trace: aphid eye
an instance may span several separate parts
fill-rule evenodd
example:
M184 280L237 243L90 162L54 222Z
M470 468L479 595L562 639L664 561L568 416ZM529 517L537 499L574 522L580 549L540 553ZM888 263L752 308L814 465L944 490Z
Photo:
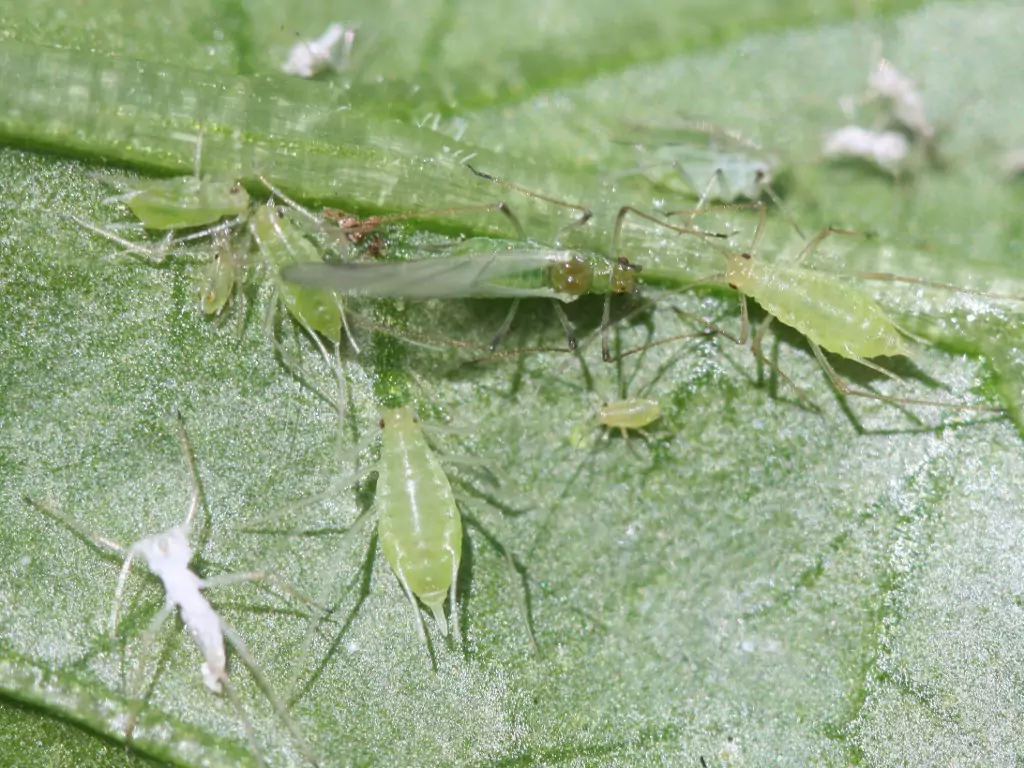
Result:
M241 186L239 182L235 182L228 192L231 194L238 194L241 190Z
M381 419L379 422L379 426L382 431L385 427L385 423L384 419Z
M734 283L729 283L729 287L734 290L739 290L737 286L738 285L732 284Z
M745 252L740 254L740 256L744 259L748 260L752 259L752 257L750 253Z
M278 217L279 218L283 219L285 217L286 213L283 207L276 207L275 212Z

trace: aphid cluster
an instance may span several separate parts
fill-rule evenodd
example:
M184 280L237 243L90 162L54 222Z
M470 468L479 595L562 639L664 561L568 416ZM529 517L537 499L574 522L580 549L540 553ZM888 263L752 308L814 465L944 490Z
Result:
M194 175L161 181L116 181L123 202L145 230L166 233L154 244L78 218L81 225L155 265L198 255L198 304L205 315L218 317L234 304L241 320L243 302L258 279L270 287L262 324L282 363L307 382L303 364L278 341L277 327L290 317L299 331L295 338L314 344L339 384L334 406L340 427L346 416L344 351L360 354L348 325L348 300L353 297L420 301L470 298L512 301L488 348L496 349L510 328L521 299L550 299L566 337L564 352L583 356L576 329L563 307L589 294L604 297L601 321L602 360L619 362L635 353L639 371L647 349L680 339L726 339L742 346L785 381L813 409L820 409L761 347L774 319L800 333L837 393L896 403L992 410L988 406L894 396L849 384L835 369L829 356L844 358L892 379L898 378L875 358L910 356L915 339L871 294L851 282L851 278L905 283L998 298L1009 298L887 273L841 275L813 269L804 262L828 237L857 234L829 227L820 231L790 260L763 260L760 252L768 215L762 194L782 208L772 184L778 160L738 135L703 123L675 128L703 136L705 172L698 174L668 128L636 128L629 139L641 156L637 170L658 186L685 188L700 198L694 210L652 214L627 204L617 208L606 252L528 239L517 216L504 201L452 209L360 218L333 208L312 214L263 177L248 191L239 181L202 177L198 139ZM376 461L343 474L330 493L343 493L371 473L377 474L372 505L347 528L346 539L374 518L383 555L412 608L418 637L430 648L421 610L428 610L439 633L458 645L463 641L458 590L464 531L463 502L411 401L397 405L380 403L378 427L355 455L380 438ZM266 682L244 643L202 594L205 588L269 577L258 572L202 578L190 568L194 550L188 540L201 505L200 486L185 428L179 425L182 450L192 479L189 506L184 522L125 547L83 529L53 506L32 500L33 506L88 541L123 558L124 565L115 590L115 616L132 559L142 558L164 588L165 602L143 635L128 693L133 703L124 736L131 740L141 704L145 661L164 621L176 611L203 658L201 680L211 692L225 694L239 710L254 754L260 755L259 740L228 678L226 649L231 646L251 672L308 762L316 763L290 713ZM930 146L936 136L914 84L883 60L871 78L866 99L887 104L887 122L871 129L849 124L826 137L825 156L860 158L898 177L915 146ZM674 307L693 330L624 351L611 348L612 299L648 295L672 305L674 294L706 283L734 290L740 303L737 334L706 318ZM632 392L625 387L581 417L569 440L579 448L596 432L595 447L617 433L630 451L630 434L649 440L648 428L670 430L668 408L650 391L681 355ZM471 237L413 259L391 260L385 230L402 220L469 210L497 212L516 232L508 237ZM695 249L720 261L715 272L694 280L690 264L633 255L626 233L633 221L668 237L685 236ZM340 45L343 61L352 45L352 30L334 24L319 38L294 47L283 71L309 78L331 64ZM327 616L343 558L340 554L311 609L305 639L297 655L295 681L313 656L313 643ZM736 247L734 230L697 225L707 213L753 208L758 219L751 240ZM535 199L574 210L576 218L559 232L589 225L593 213L584 206L557 200L469 167L476 176ZM747 299L759 304L765 318L752 330ZM519 599L528 633L531 627L523 599ZM743 199L749 204L709 205ZM500 552L516 573L511 554Z

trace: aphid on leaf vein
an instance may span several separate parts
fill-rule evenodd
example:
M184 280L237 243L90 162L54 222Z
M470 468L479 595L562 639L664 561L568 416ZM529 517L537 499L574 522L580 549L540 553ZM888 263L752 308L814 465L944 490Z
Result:
M812 237L794 260L783 263L766 263L754 257L765 226L765 208L758 203L759 220L750 248L743 252L730 251L717 246L726 261L726 270L698 282L722 281L740 293L741 329L738 342L745 345L750 334L746 300L749 296L769 313L751 339L751 351L761 361L781 373L761 351L762 340L774 318L802 332L833 386L841 393L893 403L952 407L961 409L999 412L998 408L930 400L890 397L852 387L842 380L824 355L823 349L858 363L891 379L899 380L898 376L871 360L878 357L913 356L907 340L917 339L889 317L878 302L864 291L849 283L848 277L928 286L959 293L1020 302L1021 298L962 288L953 285L888 273L855 273L845 276L799 266L800 262L815 251L822 241L834 234L859 234L829 227ZM647 218L671 230L675 226L654 217ZM803 398L803 392L784 377ZM692 215L695 211L674 212Z
M330 288L342 295L401 298L416 300L474 298L510 298L515 300L490 346L495 348L509 328L521 298L552 298L564 303L571 302L586 294L604 294L606 298L602 327L604 335L603 347L606 359L610 359L606 336L610 323L610 300L612 294L629 294L638 292L640 267L623 258L611 259L572 249L541 247L534 244L487 238L471 238L460 243L452 250L455 254L437 258L395 262L302 263L285 267L281 272L283 280L304 285ZM568 226L580 226L592 217L588 209L539 195L511 183L472 169L478 176L533 196L582 211L580 217ZM567 335L570 349L576 347L575 332L561 307L555 303L557 315ZM508 216L521 234L523 229L506 205L488 206ZM620 230L623 215L636 209L626 206L620 209L617 226ZM723 238L727 235L690 230L692 234Z
M116 638L117 620L132 562L138 557L145 561L151 573L161 581L165 592L164 605L152 619L142 637L137 661L128 686L132 701L125 731L126 741L131 742L142 701L145 662L164 622L177 610L186 629L204 659L200 669L204 685L212 692L226 695L243 720L250 747L260 763L264 765L253 727L227 674L226 641L243 662L306 758L316 766L303 736L281 700L277 698L242 638L224 621L202 593L205 589L260 580L276 580L272 574L261 572L237 573L201 578L188 567L194 554L188 538L201 502L201 492L190 443L179 415L178 420L179 438L184 459L190 473L191 490L187 513L183 522L169 529L141 539L127 548L101 535L91 533L74 520L47 504L26 497L27 502L100 550L111 552L124 559L117 583L111 619L111 633Z

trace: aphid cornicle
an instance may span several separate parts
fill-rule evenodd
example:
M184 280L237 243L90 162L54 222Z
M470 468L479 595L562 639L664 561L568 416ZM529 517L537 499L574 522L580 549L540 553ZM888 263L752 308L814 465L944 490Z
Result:
M439 628L445 635L447 628L443 608L446 598L451 598L452 633L457 638L459 633L456 587L462 547L461 517L448 479L437 457L428 445L412 407L385 410L381 418L382 441L378 472L376 505L381 546L385 556L411 602L416 615L419 634L425 639L423 626L416 603L418 597L432 612Z

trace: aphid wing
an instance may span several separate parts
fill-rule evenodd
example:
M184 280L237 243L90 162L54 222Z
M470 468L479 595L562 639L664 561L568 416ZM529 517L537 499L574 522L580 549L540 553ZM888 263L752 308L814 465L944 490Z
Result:
M475 297L488 298L530 296L554 296L554 292L541 286L530 288L511 285L501 285L500 281L547 265L548 259L524 258L522 254L455 257L388 263L384 262L314 263L295 264L282 269L281 276L287 282L330 289L345 295L426 300Z

